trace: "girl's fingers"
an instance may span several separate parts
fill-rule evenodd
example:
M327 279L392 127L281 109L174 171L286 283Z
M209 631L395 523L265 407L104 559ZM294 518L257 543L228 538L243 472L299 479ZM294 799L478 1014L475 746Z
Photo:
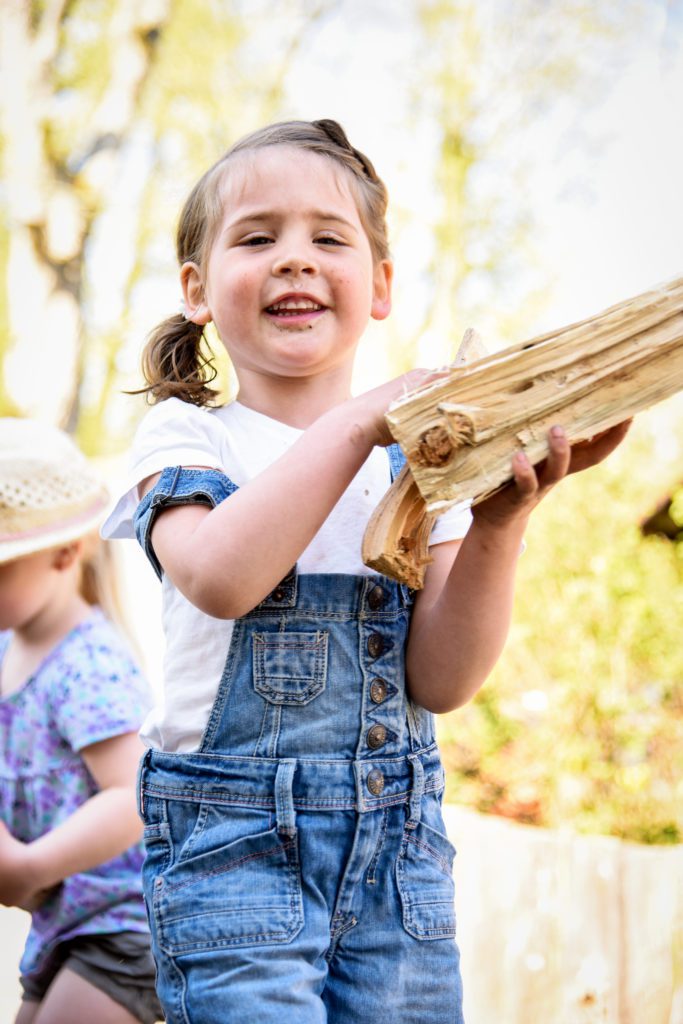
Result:
M564 430L561 426L557 425L551 428L548 435L549 453L539 474L539 483L543 488L553 486L567 475L571 460L571 449Z
M571 452L572 458L569 472L574 473L591 467L603 461L624 439L632 423L632 419L628 419L605 431L601 432L588 440L579 442L572 446Z
M513 456L512 465L514 480L518 493L521 498L528 498L533 496L539 488L539 482L535 470L525 453L520 451Z
M535 469L524 452L517 452L513 458L513 474L518 493L521 498L541 497L543 492L554 486L567 474L571 459L571 450L563 428L556 426L550 430L548 439L549 449L547 458Z

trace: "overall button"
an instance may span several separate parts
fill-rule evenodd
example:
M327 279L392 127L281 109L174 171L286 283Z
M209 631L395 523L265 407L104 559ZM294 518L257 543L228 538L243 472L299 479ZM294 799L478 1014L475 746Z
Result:
M385 784L385 779L381 770L375 768L370 771L367 777L367 787L371 794L378 797L383 791Z
M372 611L377 610L383 606L385 599L385 593L383 588L376 584L370 591L367 598L369 607Z
M373 702L377 704L381 704L386 699L388 691L387 682L383 679L378 677L372 680L370 688L370 697Z
M377 633L373 633L368 637L367 644L367 648L369 655L373 658L377 658L384 652L384 641L382 636Z
M371 749L376 749L382 746L386 742L387 736L386 728L383 725L377 724L370 728L367 734L367 740L368 744Z
M272 600L277 601L275 602L280 602L284 599L285 595L284 588L279 587L272 591L271 596Z

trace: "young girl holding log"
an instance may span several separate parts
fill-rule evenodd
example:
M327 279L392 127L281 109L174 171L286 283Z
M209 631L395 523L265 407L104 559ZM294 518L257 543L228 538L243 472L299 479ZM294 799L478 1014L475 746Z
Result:
M451 872L453 852L439 811L444 777L435 743L433 715L454 709L474 696L496 662L508 631L516 563L530 512L564 474L599 462L621 440L622 427L572 452L559 426L550 431L548 460L535 470L521 452L512 457L513 484L469 512L455 508L437 520L425 585L418 595L366 569L359 556L365 526L399 461L382 415L392 400L434 376L418 369L353 398L349 392L354 354L369 317L381 320L391 312L392 269L385 228L386 190L369 159L353 147L336 121L274 124L239 141L198 181L181 214L176 244L185 311L158 326L144 354L148 390L157 401L134 440L131 484L105 527L105 536L137 536L162 582L167 643L164 706L147 721L140 793L147 845L144 882L162 1001L169 1022L331 1024L390 1019L398 1024L461 1022L462 1009ZM230 356L240 384L236 400L216 409L200 354L202 331L211 321Z
M0 903L30 910L33 919L20 966L23 999L15 1024L62 1024L77 1021L105 1024L153 1024L160 1016L140 876L143 852L135 798L135 778L142 750L137 731L151 704L151 695L120 634L105 612L116 612L115 581L105 548L94 533L103 518L108 495L79 451L62 431L34 421L0 418L0 747Z

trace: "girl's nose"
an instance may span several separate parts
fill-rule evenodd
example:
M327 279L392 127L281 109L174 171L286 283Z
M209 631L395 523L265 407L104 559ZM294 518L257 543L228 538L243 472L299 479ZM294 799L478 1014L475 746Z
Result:
M290 254L288 255L281 255L274 261L273 268L273 273L277 276L290 276L295 277L299 275L311 276L318 273L318 266L315 259L301 254Z

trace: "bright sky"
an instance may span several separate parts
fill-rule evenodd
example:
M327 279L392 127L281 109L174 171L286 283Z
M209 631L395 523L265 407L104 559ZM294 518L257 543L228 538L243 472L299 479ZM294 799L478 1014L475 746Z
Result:
M538 283L550 277L547 306L538 324L538 330L559 326L592 313L666 279L683 274L683 204L680 193L683 176L683 3L677 0L667 3L651 0L644 10L641 26L618 55L621 65L601 86L604 95L560 102L532 123L516 141L531 155L532 173L524 183L538 225L532 241L539 260ZM345 0L316 32L290 83L290 112L306 117L333 116L343 122L355 144L367 150L389 184L392 201L408 208L429 202L429 172L434 137L428 124L415 125L408 116L408 86L414 52L408 12L381 0ZM419 239L414 239L416 261L420 260ZM410 259L403 250L396 256Z

